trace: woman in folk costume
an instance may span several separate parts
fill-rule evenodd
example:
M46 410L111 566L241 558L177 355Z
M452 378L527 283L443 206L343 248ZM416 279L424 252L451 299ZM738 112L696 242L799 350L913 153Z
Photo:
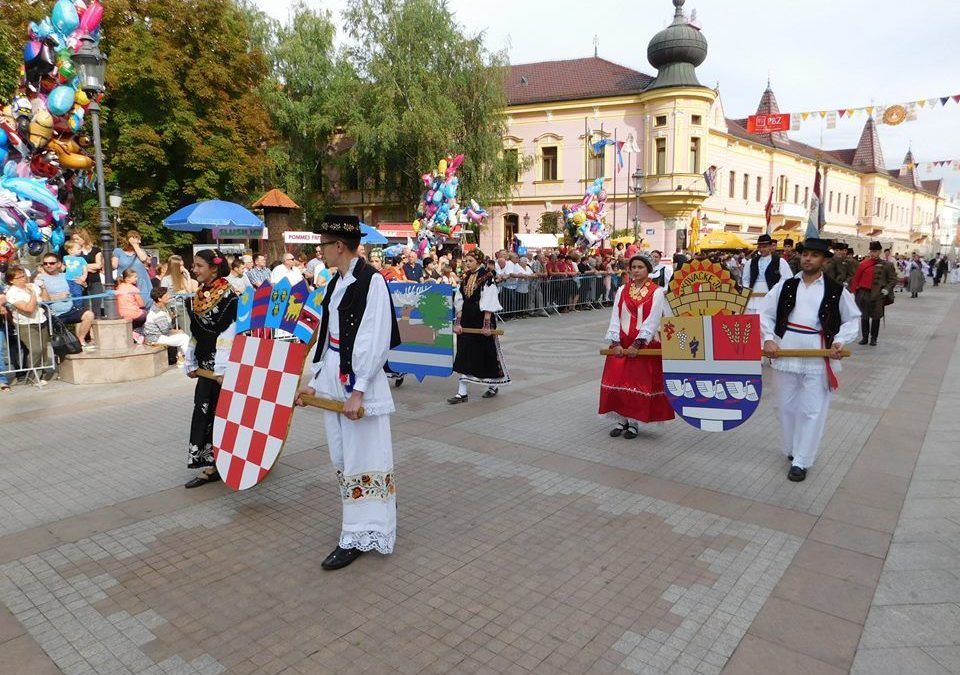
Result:
M606 338L610 341L610 349L617 353L607 356L601 380L599 414L616 414L622 422L609 433L611 437L637 438L639 425L634 421L647 423L671 420L676 416L664 392L662 362L658 356L633 356L646 349L660 349L659 332L660 320L665 311L669 311L663 290L649 276L653 266L644 256L634 256L629 262L630 283L617 290Z
M483 254L476 250L465 253L463 260L465 274L455 295L456 322L453 330L457 337L457 352L453 368L460 375L457 395L447 400L451 404L465 403L468 399L468 384L472 382L488 386L482 398L491 398L497 395L499 386L510 383L510 377L505 367L499 340L492 332L496 327L495 313L502 310L498 297L498 290L494 282L495 274L483 265ZM480 329L483 334L463 334L462 328Z
M215 465L212 442L214 418L222 381L234 338L238 299L227 279L229 267L224 256L217 250L205 249L194 255L193 272L199 285L192 303L186 304L192 338L187 348L185 361L187 376L197 380L194 396L194 406L189 437L188 468L203 468L202 472L185 484L186 489L221 480ZM200 368L213 371L221 378L217 381L198 376L196 371Z
M911 294L911 298L917 298L919 293L923 292L925 281L925 276L924 263L921 259L918 253L915 252L912 257L907 266L908 274L907 289Z

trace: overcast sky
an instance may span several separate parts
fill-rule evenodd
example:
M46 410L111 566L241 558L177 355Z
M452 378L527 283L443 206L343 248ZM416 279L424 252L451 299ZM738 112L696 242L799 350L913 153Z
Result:
M949 0L782 0L773 3L753 0L686 0L685 11L694 10L710 48L706 62L697 71L702 85L719 85L726 115L734 119L754 113L769 75L782 112L800 112L896 103L960 94L959 3ZM645 58L649 39L672 21L673 7L671 0L449 0L459 21L471 32L485 31L490 49L506 49L511 63L585 57L593 54L595 34L599 40L598 55L639 71L656 74ZM887 168L899 166L911 142L916 162L960 159L960 104L950 101L946 107L920 108L917 121L879 128ZM860 113L850 121L840 120L836 129L825 129L811 117L792 137L816 145L831 149L855 146L866 118ZM278 20L287 20L291 0L256 0L260 7ZM346 0L307 0L308 7L331 10L339 26ZM921 178L946 177L950 192L960 191L960 171L927 172L923 166Z

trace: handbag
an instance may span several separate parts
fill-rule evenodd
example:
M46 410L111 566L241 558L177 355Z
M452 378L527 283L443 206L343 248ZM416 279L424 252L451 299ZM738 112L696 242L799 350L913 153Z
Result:
M52 318L52 333L50 339L50 344L56 356L62 359L67 355L78 354L82 352L82 347L79 340L75 334L68 328L66 324L54 315Z

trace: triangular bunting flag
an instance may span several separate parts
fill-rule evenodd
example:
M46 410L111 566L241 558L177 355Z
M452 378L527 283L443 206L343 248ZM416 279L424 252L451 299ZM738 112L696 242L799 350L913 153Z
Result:
M827 116L827 112L825 111L819 111L819 113L818 113L821 118L822 119L826 117Z
M950 99L949 95L944 97L940 97L940 102L942 106L946 105Z
M847 116L849 117L853 117L856 111L856 109L847 109Z
M865 108L866 112L870 115L872 115L874 110L874 106L869 106Z
M952 96L952 98L955 102L960 103L960 94L959 94Z
M926 103L926 101L924 100L919 100L915 102L915 103L921 107L924 107Z
M839 113L840 118L843 118L847 112L845 109L842 109L838 110L838 115Z
M809 112L804 112L800 114L803 121L806 121L808 117L809 117L811 113Z
M927 100L928 106L929 104L931 108L935 107L939 99L933 98Z

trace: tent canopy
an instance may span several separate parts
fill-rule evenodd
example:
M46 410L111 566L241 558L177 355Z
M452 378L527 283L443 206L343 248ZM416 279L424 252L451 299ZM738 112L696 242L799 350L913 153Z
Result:
M737 250L741 249L752 250L755 246L745 240L737 233L722 231L717 231L700 237L698 241L699 248L702 250Z

